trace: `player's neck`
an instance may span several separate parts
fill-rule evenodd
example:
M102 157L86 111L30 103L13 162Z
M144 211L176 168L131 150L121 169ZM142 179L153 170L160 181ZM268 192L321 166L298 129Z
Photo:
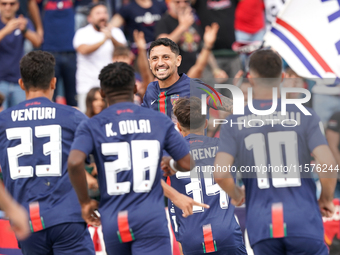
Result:
M159 87L162 88L167 88L171 86L179 80L180 78L179 74L177 72L175 73L167 79L163 81L159 80L158 79Z
M2 16L2 18L0 15L1 22L4 24L6 24L11 20L15 18L15 16L14 16L10 18L6 18Z
M131 95L109 95L111 96L107 97L107 101L109 106L119 103L130 102L134 103L133 96L131 98Z
M30 91L25 91L26 95L26 100L28 100L40 97L44 97L50 100L52 100L53 95L53 91L49 90L28 90Z
M272 88L260 87L259 87L255 89L254 87L253 92L253 99L260 100L272 100L273 96ZM280 98L280 91L278 88L277 93L277 98Z

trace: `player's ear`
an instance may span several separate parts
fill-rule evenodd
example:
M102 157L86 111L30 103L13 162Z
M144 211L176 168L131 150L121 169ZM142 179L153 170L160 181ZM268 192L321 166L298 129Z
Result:
M204 128L205 130L208 126L208 120L207 119L205 121Z
M178 121L176 124L177 129L181 132L182 132L182 129Z
M179 67L181 65L182 57L181 55L178 55L176 59L176 66Z
M134 86L133 93L136 94L137 92L137 88L136 83Z
M56 81L57 81L56 77L53 77L50 82L50 88L53 90L57 89L56 88Z
M100 88L100 90L99 91L102 98L105 99L106 95L104 91Z
M20 88L25 91L25 87L23 82L21 78L18 80L18 81Z
M285 77L285 73L283 71L281 74L281 83L283 81Z

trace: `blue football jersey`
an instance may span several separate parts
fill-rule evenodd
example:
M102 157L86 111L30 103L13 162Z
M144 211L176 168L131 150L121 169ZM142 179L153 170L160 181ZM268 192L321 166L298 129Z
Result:
M197 206L193 207L193 215L186 218L182 218L182 211L170 203L169 210L174 230L176 234L177 241L181 242L184 254L203 254L207 252L220 251L225 251L239 247L243 244L242 234L240 228L234 216L234 206L231 204L227 195L214 181L213 175L208 167L214 165L214 161L218 148L218 143L219 139L193 134L191 134L185 137L190 148L191 155L195 161L196 168L190 172L185 173L179 172L170 177L171 186L181 193L188 195L198 202L210 205L209 209Z
M78 124L87 118L83 113L71 107L54 103L44 97L40 97L25 101L0 113L0 141L1 145L0 152L0 161L3 173L4 184L12 196L29 211L32 231L36 231L62 223L71 222L83 222L80 206L75 192L69 180L67 169L67 160Z
M117 233L114 238L105 241L112 244L131 241L137 239L158 236L169 236L164 206L163 193L161 185L161 180L163 173L160 169L163 148L177 161L188 154L189 150L185 141L175 129L170 119L163 114L141 107L129 102L112 105L94 117L82 123L78 128L72 148L94 155L98 171L98 178L101 196L99 208L103 228L104 238L106 233Z
M219 148L219 152L227 152L235 158L235 162L240 168L246 191L246 208L247 218L246 223L251 246L264 239L289 236L300 236L323 240L323 225L321 215L316 196L316 187L309 166L311 159L311 153L317 146L327 144L326 140L322 132L322 125L317 115L312 109L307 109L312 115L305 115L294 105L287 105L287 115L281 115L281 100L278 100L278 105L276 110L272 115L262 116L252 114L246 105L245 114L241 116L232 115L227 118L228 123L224 124L221 129ZM272 106L272 100L253 100L254 109L265 110Z
M163 113L170 117L176 123L176 118L173 114L173 107L175 102L180 98L188 98L191 96L195 96L201 99L202 94L209 98L209 94L213 96L214 100L218 100L215 92L211 90L208 86L198 79L189 78L186 74L182 73L180 76L179 80L169 87L165 88L160 88L158 81L151 82L148 86L143 100L142 107L150 108ZM209 118L209 111L207 111L207 118ZM219 97L220 94L217 92Z

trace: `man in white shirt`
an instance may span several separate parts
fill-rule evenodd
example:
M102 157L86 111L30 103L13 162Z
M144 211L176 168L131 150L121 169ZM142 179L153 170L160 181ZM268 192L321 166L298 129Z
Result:
M86 108L85 102L87 93L91 88L101 86L98 77L101 69L112 61L113 52L115 47L124 46L126 45L126 39L122 31L118 28L107 28L109 17L107 9L104 3L100 2L90 6L88 18L88 25L76 31L73 41L73 45L77 53L77 61L76 84L78 99L78 106L81 111L85 112Z

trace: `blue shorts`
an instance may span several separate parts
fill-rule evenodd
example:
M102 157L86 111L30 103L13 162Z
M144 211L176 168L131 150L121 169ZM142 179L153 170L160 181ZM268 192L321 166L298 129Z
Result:
M286 237L284 238L279 238L267 239L259 242L255 244L252 248L255 255L273 255L271 254L280 255L328 255L329 253L328 247L326 245L323 241L315 239L302 237Z
M138 239L131 242L124 243L110 244L106 244L106 251L108 255L172 255L172 251L171 247L170 238L168 237L145 237L147 238ZM105 240L105 235L104 238Z
M62 255L66 254L89 255L95 255L93 243L87 227L86 223L66 223L62 224L59 224L37 232L32 233L30 237L24 241L18 242L22 252L25 255Z

